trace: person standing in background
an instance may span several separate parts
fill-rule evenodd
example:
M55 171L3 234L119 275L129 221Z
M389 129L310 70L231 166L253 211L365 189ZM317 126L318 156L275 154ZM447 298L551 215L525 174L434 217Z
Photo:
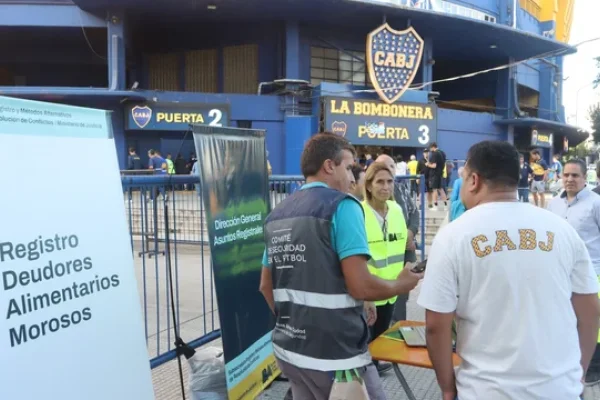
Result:
M187 168L187 163L180 153L179 154L178 153L174 162L175 174L178 175L186 175L190 172ZM178 189L181 190L186 190L186 184L182 184L184 185L179 185Z
M417 168L419 163L418 162L415 155L411 155L410 160L407 164L408 173L411 175L417 175ZM411 196L416 199L416 195L418 192L418 187L417 180L415 179L411 179Z
M364 192L365 172L363 168L355 164L352 166L352 170L353 178L350 185L349 193L361 201L363 200Z
M449 160L446 160L445 166L446 180L444 189L446 190L446 193L451 186L453 182L452 181L452 174L454 170L455 166L453 161Z
M564 191L559 196L555 197L550 201L548 209L566 221L573 227L585 244L590 256L596 275L600 282L600 197L593 193L586 185L586 176L587 168L585 162L579 159L571 159L564 165L563 180ZM586 384L590 385L600 382L600 349L598 345L585 379ZM596 340L600 343L600 331Z
M142 168L142 163L140 158L137 154L135 148L131 147L129 148L128 165L128 170L141 170Z
M369 167L374 161L371 154L370 153L366 153L368 154L365 154L365 169Z
M190 158L188 162L187 167L188 171L192 171L194 166L197 162L197 158L195 153L193 152L190 153ZM194 190L194 188L195 186L197 190L197 185L190 185L189 190Z
M550 170L549 175L549 180L556 181L560 179L561 180L563 167L560 161L560 155L556 153L553 157L553 161L549 169Z
M398 176L402 176L407 175L407 164L404 160L403 162L403 157L399 154L396 158L396 166L395 175Z
M169 153L168 153L165 159L165 161L167 165L167 174L172 175L176 174L175 173L175 168L174 163L172 160L172 155Z
M450 201L450 210L449 221L451 222L456 219L464 213L466 209L460 197L460 192L463 180L462 175L464 171L464 167L460 167L458 170L458 178L454 182L451 194Z
M545 198L546 184L548 172L548 165L542 158L539 150L536 149L531 152L531 157L532 161L531 168L533 172L533 180L531 183L531 192L532 192L535 205L545 209Z
M430 193L428 193L429 207L430 209L438 207L438 196L444 203L444 208L447 208L447 199L443 184L443 178L445 167L445 158L442 152L439 150L435 142L430 145L430 149L428 161L426 165L428 169Z
M596 165L596 177L597 181L600 181L600 161L598 161ZM596 185L593 190L593 192L600 195L600 185Z
M532 177L533 171L529 164L525 162L525 157L521 154L519 159L520 165L520 175L518 187L518 197L521 202L529 203L529 190L530 182Z
M269 157L269 153L270 152L266 151L266 155L267 159L266 158L267 166L267 170L268 176L271 176L272 174L272 167L268 158Z
M429 185L429 169L427 166L429 155L429 150L424 148L423 153L423 158L418 161L417 170L417 175L423 175L424 183L423 181L424 189L424 196L430 196L429 194L430 190ZM417 186L420 187L420 178L417 181ZM420 189L418 189L417 192L420 197ZM424 201L418 198L417 200Z

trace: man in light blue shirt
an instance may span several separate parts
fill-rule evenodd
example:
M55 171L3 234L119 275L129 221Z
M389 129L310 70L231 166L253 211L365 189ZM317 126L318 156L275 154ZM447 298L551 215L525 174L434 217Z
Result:
M553 198L549 204L548 210L567 220L584 242L589 253L594 269L600 280L600 197L591 191L586 185L586 174L587 168L585 162L579 159L572 159L565 163L562 175L564 190L560 195ZM600 346L597 347L585 379L586 384L594 384L600 381Z
M462 175L465 167L460 167L458 170L458 174L459 178L454 181L452 192L450 198L451 205L450 206L450 210L449 221L451 222L456 219L466 211L466 209L462 201L460 196L460 192L463 180Z

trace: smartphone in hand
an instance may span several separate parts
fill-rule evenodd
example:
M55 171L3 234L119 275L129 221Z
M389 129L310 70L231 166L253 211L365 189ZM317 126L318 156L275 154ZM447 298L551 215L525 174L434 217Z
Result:
M424 260L420 262L411 269L412 272L417 273L421 273L426 269L427 259Z

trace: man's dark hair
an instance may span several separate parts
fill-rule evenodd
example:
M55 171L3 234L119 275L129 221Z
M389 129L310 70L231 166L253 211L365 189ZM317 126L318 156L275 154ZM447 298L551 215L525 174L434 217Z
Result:
M156 153L157 152L153 149L150 149L149 152L150 155L155 155Z
M134 147L130 147L129 150L130 153L134 153L135 152L135 148Z
M541 155L539 150L535 149L531 151L531 154L534 155Z
M578 165L582 173L582 176L586 177L587 166L585 161L579 158L575 158L568 160L565 164L565 166L569 164Z
M424 155L426 153L429 153L429 149L425 148L423 151Z
M489 186L503 186L513 188L517 187L519 181L520 171L519 153L513 145L507 142L501 141L482 141L472 146L468 151L466 165L469 171L477 173Z
M319 171L327 159L333 160L337 166L342 162L342 151L346 150L355 155L355 150L348 140L343 137L327 132L315 134L305 145L301 158L301 171L305 178L316 175Z
M352 168L352 172L356 183L357 181L358 183L360 176L360 174L365 172L363 168L358 165L354 164Z
M432 149L437 149L438 147L436 142L432 142L434 143L431 143L429 148Z
M402 155L398 155L397 157L396 155L396 162L402 162L403 160L403 159Z

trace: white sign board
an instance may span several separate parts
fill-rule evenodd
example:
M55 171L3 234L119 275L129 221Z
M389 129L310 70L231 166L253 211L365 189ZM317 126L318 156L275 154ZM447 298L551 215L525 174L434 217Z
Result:
M108 113L104 111L0 97L0 156L2 195L0 199L0 399L23 400L59 399L64 400L139 400L154 399L148 355L144 335L142 316L129 239L115 147Z

